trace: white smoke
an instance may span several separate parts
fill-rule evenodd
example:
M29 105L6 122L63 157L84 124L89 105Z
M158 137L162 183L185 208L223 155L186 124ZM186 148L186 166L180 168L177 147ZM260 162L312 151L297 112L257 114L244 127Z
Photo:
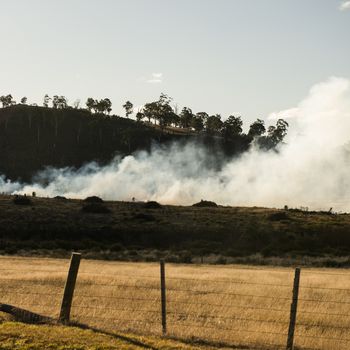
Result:
M211 200L224 205L281 207L285 205L292 207L307 206L311 209L333 209L339 211L350 211L350 163L346 145L350 138L350 81L342 78L331 78L327 81L314 86L307 97L296 107L280 112L271 113L270 118L283 118L286 113L291 126L286 145L282 146L278 152L263 152L253 148L238 158L230 160L218 171L212 166L215 156L197 145L192 144L182 147L175 145L169 148L158 148L149 153L143 152L120 159L113 160L109 165L101 167L93 163L78 170L64 169L48 169L39 175L35 184L23 185L6 182L0 178L0 191L27 193L35 192L40 196L50 196L61 195L71 198L82 198L92 195L97 195L107 200L130 200L133 196L138 200L153 200L169 204L192 204L202 199Z
M21 189L22 186L18 183L11 182L10 180L6 180L4 176L0 176L0 193L11 193Z

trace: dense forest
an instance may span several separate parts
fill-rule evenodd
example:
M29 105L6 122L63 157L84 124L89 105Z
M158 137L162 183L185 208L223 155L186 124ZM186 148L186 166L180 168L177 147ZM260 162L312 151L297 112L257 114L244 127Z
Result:
M87 99L85 108L80 107L80 101L75 101L71 106L65 97L56 95L52 97L45 95L41 106L29 104L26 97L21 98L20 103L16 103L11 94L0 96L1 107L0 112L0 173L13 180L18 179L29 181L36 172L46 166L61 167L78 167L90 161L96 161L102 164L107 162L117 155L124 156L139 150L151 150L152 145L157 144L166 145L174 141L181 142L198 142L210 150L231 157L248 150L253 144L267 151L273 149L282 142L287 133L288 123L282 119L278 120L275 126L265 127L263 120L259 119L251 124L247 133L243 133L243 122L241 117L232 115L223 120L220 114L210 115L205 112L194 113L190 108L184 107L179 113L172 103L172 99L163 93L157 101L147 103L136 112L132 103L128 101L124 104L125 118L111 114L112 106L110 99L106 98L99 100L92 98Z

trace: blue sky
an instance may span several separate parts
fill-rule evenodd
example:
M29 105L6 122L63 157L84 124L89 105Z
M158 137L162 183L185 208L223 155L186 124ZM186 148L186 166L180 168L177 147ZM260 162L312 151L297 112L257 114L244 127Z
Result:
M41 104L43 95L63 94L72 102L79 98L83 102L90 96L97 98L108 97L112 100L114 113L122 113L122 104L129 99L137 106L156 99L161 92L169 94L180 107L189 106L196 112L220 113L224 118L233 113L241 115L245 121L249 122L257 118L264 118L272 112L293 107L305 96L311 86L332 76L350 78L350 2L330 0L96 0L51 1L42 0L0 0L0 30L2 34L0 53L0 94L11 93L18 99L26 95L31 103Z

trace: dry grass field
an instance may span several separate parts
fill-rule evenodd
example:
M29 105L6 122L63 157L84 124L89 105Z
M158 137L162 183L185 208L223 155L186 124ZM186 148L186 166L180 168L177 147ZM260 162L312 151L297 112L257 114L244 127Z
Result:
M94 330L84 329L71 326L53 325L29 325L24 323L4 321L0 323L0 349L3 350L92 350L209 350L213 348L202 344L192 344L183 341L156 336L148 336L119 333L108 334Z
M167 310L167 336L192 342L204 340L213 347L235 347L244 346L253 349L270 349L285 348L294 273L292 268L261 268L230 265L222 266L166 264ZM159 263L126 263L86 260L82 259L75 291L71 316L72 320L92 327L111 332L122 332L145 335L161 335L161 321ZM337 269L302 269L301 274L295 343L297 349L350 349L350 271ZM68 268L69 260L59 259L0 257L0 302L7 303L44 315L57 318Z

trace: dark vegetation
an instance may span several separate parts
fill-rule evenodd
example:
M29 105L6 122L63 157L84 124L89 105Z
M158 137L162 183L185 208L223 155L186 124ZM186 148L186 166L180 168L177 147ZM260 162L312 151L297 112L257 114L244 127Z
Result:
M201 200L201 201L192 205L195 207L217 207L217 204L214 202L205 200Z
M67 198L63 196L55 196L54 199L64 201L68 200L67 199Z
M86 204L82 207L82 211L86 213L107 214L111 212L104 204L93 202L87 204Z
M15 195L14 200L13 198L13 203L17 205L31 205L32 203L32 202L29 197L25 196L23 196Z
M64 96L45 96L41 108L35 104L27 106L27 99L23 97L20 104L16 104L11 95L0 96L0 103L4 106L0 110L0 173L12 180L30 181L36 173L46 167L80 167L86 163L94 161L100 164L106 164L116 156L122 157L140 150L150 151L155 143L166 146L174 141L179 143L198 142L213 154L217 153L221 156L236 156L249 149L253 143L265 150L273 149L282 142L287 132L288 124L280 118L275 125L265 128L264 121L260 119L251 124L247 133L243 133L243 122L241 117L230 115L224 122L219 114L210 115L205 112L194 113L191 109L186 107L179 113L171 106L171 98L162 94L158 100L147 104L135 114L136 121L128 117L134 113L132 103L128 100L123 106L126 112L125 118L110 114L112 109L111 101L107 98L99 100L89 98L86 103L86 108L80 108L77 101L71 107Z
M63 200L39 198L30 198L32 205L15 205L13 196L0 196L0 254L38 255L49 256L68 256L71 251L75 250L83 252L85 257L107 259L143 261L155 261L162 257L172 262L253 263L274 263L283 264L301 262L308 264L327 266L350 266L350 215L325 212L310 212L298 209L279 210L267 208L171 206L164 205L147 208L147 203L129 202L115 202L91 203L81 200Z
M149 209L159 209L163 207L157 202L155 201L149 201L144 204L144 208Z
M160 131L129 119L103 116L92 114L87 110L77 109L55 109L51 108L21 105L14 106L0 109L0 174L5 174L9 179L28 181L40 170L47 166L58 167L79 167L88 162L94 161L104 164L110 161L116 155L124 156L138 150L150 150L153 140L164 142L172 140L173 136L161 135Z
M96 196L90 196L86 198L85 197L84 201L90 203L103 203L103 201L100 197Z
M284 211L280 211L280 212L273 213L268 216L268 219L272 221L276 221L289 220L289 218L288 214Z

